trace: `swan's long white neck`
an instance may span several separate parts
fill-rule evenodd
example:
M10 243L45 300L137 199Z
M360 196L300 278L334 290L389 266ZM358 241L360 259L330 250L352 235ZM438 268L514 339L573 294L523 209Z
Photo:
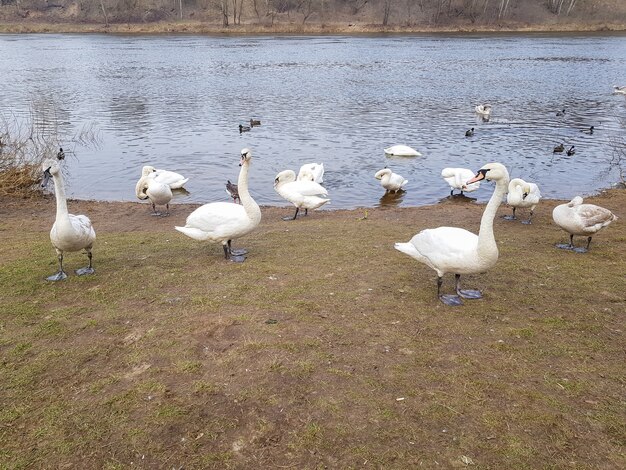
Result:
M69 222L69 216L63 179L60 171L58 171L53 177L55 188L56 206L57 204L56 219L57 223Z
M246 159L242 164L238 180L238 191L241 202L249 218L254 222L258 223L261 219L261 212L259 207L255 200L251 196L248 189L248 173L250 161Z
M498 255L498 251L493 230L493 222L498 208L502 201L507 189L508 183L508 178L504 178L496 181L496 187L482 215L478 239L478 254L481 258Z

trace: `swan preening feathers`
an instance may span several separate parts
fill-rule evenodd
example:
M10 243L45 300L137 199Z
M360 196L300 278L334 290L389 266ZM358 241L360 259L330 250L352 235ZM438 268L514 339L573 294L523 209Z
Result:
M313 181L316 183L321 184L323 183L324 167L323 163L309 163L301 166L299 172L297 176L297 181Z
M156 209L156 205L166 205L166 211L165 215L169 215L169 203L173 196L172 191L169 185L163 182L157 180L148 174L147 176L142 176L136 185L136 197L141 200L149 199L152 205L153 213L155 215L162 215Z
M484 117L489 117L492 109L492 106L489 104L482 104L484 105L479 105L475 106L475 112L480 115Z
M455 189L461 191L461 196L465 192L471 192L479 189L480 183L479 181L469 184L466 183L475 176L471 170L463 168L444 168L441 173L441 175L451 188L450 195L452 196Z
M400 175L393 173L391 169L385 168L380 170L375 174L375 178L380 181L381 186L388 192L389 191L397 192L402 189L409 182L405 178Z
M41 186L45 187L51 177L54 181L56 202L56 218L50 233L50 239L56 251L59 263L59 271L46 279L50 281L64 280L68 275L64 272L63 265L64 253L85 250L89 261L88 266L74 271L78 275L92 274L96 271L92 268L92 247L96 237L91 221L87 216L68 214L67 203L63 178L58 160L48 159L43 162L42 167L45 174Z
M530 214L528 220L521 222L524 224L531 224L531 220L533 215L534 210L541 198L541 195L538 187L536 184L527 182L520 178L513 178L510 182L508 187L507 204L512 207L512 215L503 217L506 220L516 220L516 215L515 213L517 208L530 208Z
M160 169L156 169L152 166L145 165L142 169L142 177L147 177L151 178L160 183L166 184L172 189L181 189L188 180L189 179L184 177L180 174L172 171Z
M240 171L238 182L238 192L242 205L228 202L215 202L203 205L195 210L187 217L185 227L176 226L175 229L195 240L222 243L225 258L235 262L241 262L245 261L246 250L233 250L230 242L247 234L254 230L259 224L261 220L261 212L259 206L251 196L248 189L248 175L251 158L251 151L246 148L241 150Z
M553 211L553 221L570 235L570 244L556 244L557 248L572 250L579 253L583 253L588 251L593 235L618 218L609 210L593 204L583 204L583 198L579 196L575 196L570 202L556 206ZM573 244L573 239L574 235L587 236L587 244L585 248L581 247L575 248Z
M463 290L460 286L460 275L484 272L495 265L498 258L498 250L493 231L493 221L497 210L507 189L509 178L508 172L505 166L499 163L490 163L483 166L474 177L466 183L470 184L484 179L495 181L496 187L483 213L481 220L479 234L476 235L464 229L453 227L442 227L424 230L415 235L409 242L395 244L396 249L427 265L436 271L438 276L437 285L437 296L444 304L453 306L462 304L461 298L472 299L481 298L482 294L476 290ZM456 281L456 295L441 295L442 276L446 273L454 273Z
M274 189L279 195L296 206L296 211L293 217L284 217L283 220L296 220L300 209L305 209L305 217L310 209L317 209L331 200L325 197L328 193L327 190L319 184L313 181L296 180L295 172L291 170L286 170L279 173L276 177L274 183Z

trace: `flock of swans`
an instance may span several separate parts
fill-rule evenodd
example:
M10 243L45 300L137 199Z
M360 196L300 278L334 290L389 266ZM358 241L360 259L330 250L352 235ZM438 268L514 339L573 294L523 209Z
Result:
M516 220L516 209L529 209L529 217L522 224L531 224L533 213L541 198L539 187L518 177L511 180L505 166L499 163L488 163L475 173L467 168L444 168L440 174L451 189L451 197L456 189L463 193L477 190L482 180L495 182L494 191L483 212L478 234L456 227L443 227L422 230L407 242L394 244L395 248L431 268L437 273L437 296L444 304L452 306L462 305L464 299L477 299L483 297L479 290L461 288L460 275L484 272L494 266L498 258L498 249L493 230L493 224L496 213L506 194L506 202L512 209L512 215L503 216L505 220ZM222 244L225 258L234 262L244 262L247 253L245 249L233 249L232 242L255 230L261 221L261 209L249 193L248 178L252 155L248 147L241 150L239 178L236 185L227 181L226 190L234 202L212 202L198 207L187 218L184 226L175 226L176 230L195 240ZM62 148L56 158L43 161L43 187L52 178L55 186L56 206L56 219L49 234L57 255L60 269L46 280L57 281L68 278L63 266L63 253L84 250L88 257L88 266L75 271L77 275L93 274L92 249L96 235L88 216L69 214L60 164L64 157ZM557 244L556 247L582 253L588 251L593 236L617 218L610 210L591 204L584 204L582 197L576 196L570 202L554 207L553 221L570 235L569 244ZM295 214L282 220L295 220L303 209L305 214L330 202L327 189L323 187L324 164L310 163L302 166L297 174L292 170L283 170L275 177L274 188L277 193L296 207ZM165 206L168 215L173 189L182 188L188 179L173 171L144 166L139 180L136 185L136 196L141 200L150 200L154 215L161 215L156 209L157 205ZM393 192L403 191L408 181L387 167L376 172L374 176L385 190ZM405 145L396 145L383 150L389 155L416 156L420 153ZM452 272L456 278L455 294L441 294L443 275ZM487 104L475 107L475 112L487 117L493 108ZM587 236L586 247L574 247L573 236ZM626 87L615 91L626 95ZM259 125L256 120L250 125Z

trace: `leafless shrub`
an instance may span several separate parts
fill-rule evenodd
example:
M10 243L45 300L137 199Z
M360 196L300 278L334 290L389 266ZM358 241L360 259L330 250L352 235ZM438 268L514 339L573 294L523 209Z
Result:
M36 194L36 185L40 179L41 173L41 163L47 158L56 157L61 147L65 145L64 153L68 156L74 155L74 147L79 146L87 147L91 146L96 147L100 145L100 138L96 128L93 124L88 124L73 135L69 135L59 127L60 120L57 109L53 101L41 99L31 102L28 116L23 117L12 114L6 115L0 114L0 195L15 195L24 196Z

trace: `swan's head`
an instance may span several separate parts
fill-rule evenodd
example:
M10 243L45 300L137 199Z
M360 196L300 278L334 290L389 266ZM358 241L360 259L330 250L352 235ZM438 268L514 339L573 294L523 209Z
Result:
M246 148L245 148L241 150L241 159L239 165L240 166L241 166L245 163L249 163L251 159L251 153L250 149Z
M501 180L506 185L508 185L509 179L509 175L507 170L505 166L499 163L490 163L483 166L477 173L474 177L466 182L466 185L479 181L483 180L500 182Z
M42 162L43 178L41 183L41 187L46 187L51 177L59 173L61 170L58 160L52 159L47 159Z
M582 204L583 202L583 198L579 196L575 196L568 204L567 203L568 207L574 207Z
M279 173L278 173L275 179L274 183L274 187L276 187L282 184L283 184L296 181L296 176L294 171L290 170L285 170Z
M155 167L146 165L142 167L142 175L143 177L147 176L151 173L156 172L156 171Z
M380 170L375 174L375 178L380 181L385 174L390 174L393 172L389 169L387 168L383 168L385 169Z
M145 175L140 178L136 185L136 195L138 199L143 200L148 199L147 190L149 185L150 179L148 175Z

